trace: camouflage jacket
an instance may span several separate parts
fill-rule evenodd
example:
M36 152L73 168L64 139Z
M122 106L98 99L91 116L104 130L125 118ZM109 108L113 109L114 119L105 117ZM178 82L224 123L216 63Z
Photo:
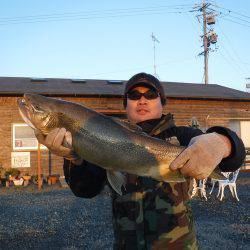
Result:
M113 221L115 237L114 249L135 249L140 250L149 249L197 249L197 245L194 226L194 220L188 202L188 183L170 183L160 182L148 177L140 177L127 174L127 182L122 197L113 192ZM171 143L180 144L174 134L169 134L161 132L156 137L163 139L171 140ZM152 126L141 126L145 132L149 133L155 127L157 127L157 123ZM171 120L166 120L165 125L166 131L174 127L174 125ZM202 134L201 130L192 130L194 136Z
M114 249L127 249L131 250L136 249L197 249L193 217L191 212L187 195L188 183L167 183L159 182L150 178L128 175L126 187L122 196L113 192L113 221L115 238ZM91 198L101 192L106 181L106 170L85 161L84 166L79 166L70 167L69 161L65 160L64 165L64 171L66 179L71 189L76 196L87 198ZM222 170L233 171L240 167L244 159L244 148L241 141L236 134L227 128L219 127L213 127L208 132L217 132L228 136L233 146L232 155L221 162L220 167ZM180 127L172 126L155 137L165 140L171 140L170 142L176 142L183 146L187 146L191 139L195 136L202 134L200 130L189 127L179 126ZM157 119L138 124L147 134L163 119Z

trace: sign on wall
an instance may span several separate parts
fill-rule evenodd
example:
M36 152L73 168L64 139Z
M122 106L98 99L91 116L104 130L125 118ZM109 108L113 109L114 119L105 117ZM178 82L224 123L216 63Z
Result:
M12 168L29 168L30 166L30 152L12 152L11 155L11 164Z

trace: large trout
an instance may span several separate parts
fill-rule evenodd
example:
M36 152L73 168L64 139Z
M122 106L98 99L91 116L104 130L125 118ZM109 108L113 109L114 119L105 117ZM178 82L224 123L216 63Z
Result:
M184 150L184 147L175 146L163 140L151 137L140 131L139 127L104 115L94 111L80 104L33 94L25 94L23 99L19 99L19 110L24 120L32 127L39 130L46 136L52 130L57 127L61 128L63 127L72 134L72 145L75 152L84 159L107 170L109 181L113 187L117 171L143 176L151 177L159 181L172 182L182 182L186 181L179 171L171 171L169 168L170 163ZM217 174L213 174L214 179Z

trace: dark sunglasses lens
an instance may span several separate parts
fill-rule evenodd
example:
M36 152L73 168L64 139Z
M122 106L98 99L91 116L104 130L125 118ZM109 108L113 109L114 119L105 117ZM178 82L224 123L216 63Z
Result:
M144 92L144 97L149 100L156 99L157 98L159 94L155 91L154 90L151 90L147 91L145 94Z
M132 91L127 94L128 99L133 100L139 100L141 97L142 95L143 94L138 91Z
M132 91L127 94L128 99L133 100L139 100L143 95L146 99L151 100L156 99L159 95L159 93L153 90L148 90L147 92L143 93L140 92L136 90L134 91Z

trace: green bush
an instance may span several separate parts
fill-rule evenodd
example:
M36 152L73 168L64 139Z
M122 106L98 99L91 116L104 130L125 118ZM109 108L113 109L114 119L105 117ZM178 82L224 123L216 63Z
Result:
M0 178L5 178L5 169L3 168L1 162L0 164Z
M5 177L8 179L10 175L14 177L18 177L20 175L20 171L18 169L14 168L12 168L8 169L5 173Z
M37 184L38 182L38 175L32 175L31 179L34 184Z

